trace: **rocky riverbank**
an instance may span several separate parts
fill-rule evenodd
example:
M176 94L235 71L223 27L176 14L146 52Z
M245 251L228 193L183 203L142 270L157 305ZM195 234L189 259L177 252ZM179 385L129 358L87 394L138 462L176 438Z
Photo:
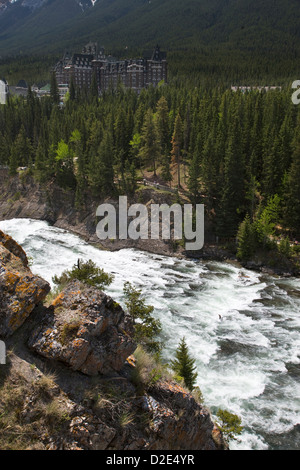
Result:
M104 250L115 251L125 248L134 248L156 254L182 258L186 257L197 259L223 261L229 260L237 262L235 248L229 249L215 243L215 237L209 220L205 219L205 243L203 249L196 251L185 251L183 243L165 240L131 240L109 239L101 240L97 237L96 230L97 223L96 212L97 208L100 204L107 203L113 204L118 210L118 200L109 198L105 200L87 196L81 206L76 208L74 192L60 188L55 183L51 182L46 185L39 184L30 176L25 174L14 178L8 176L7 170L0 170L0 185L1 189L0 206L0 220L19 218L29 218L47 221L52 225L69 231L78 235L88 242ZM240 265L246 268L267 274L285 276L300 276L299 267L289 260L280 258L273 260L263 253L254 259ZM154 204L176 204L176 195L170 192L156 190L150 187L140 188L132 198L127 200L130 204L141 203L147 205Z
M187 255L182 244L166 240L134 240L128 239L124 240L116 239L100 240L95 233L97 224L96 213L97 208L100 204L107 203L113 204L118 211L118 199L108 198L104 200L86 196L84 203L77 209L75 203L75 196L73 191L65 190L50 182L46 185L40 185L31 176L9 177L6 170L0 170L0 185L1 189L0 206L0 220L4 220L16 218L29 218L47 221L52 225L69 231L78 235L88 242L106 250L115 251L125 248L134 248L162 255L183 257ZM158 191L150 187L146 187L139 190L132 198L128 198L129 204L140 203L147 205L154 204L176 204L176 194ZM191 255L202 258L224 260L231 254L227 251L213 244L214 237L210 229L210 224L206 220L205 227L205 245L203 249Z
M191 394L180 385L149 356L138 355L133 337L133 320L121 307L104 293L76 281L69 284L47 307L44 301L50 289L49 284L31 273L26 255L20 246L4 233L0 231L0 339L5 341L7 349L7 364L0 367L0 440L2 449L77 450L224 450L228 448L221 433L215 425L208 410Z

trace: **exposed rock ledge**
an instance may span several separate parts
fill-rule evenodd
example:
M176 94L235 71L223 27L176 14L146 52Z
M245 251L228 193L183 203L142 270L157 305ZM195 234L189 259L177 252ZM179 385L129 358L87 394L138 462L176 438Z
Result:
M136 349L136 343L132 340L133 330L133 324L128 315L122 310L121 306L103 293L94 288L88 287L77 281L72 281L59 295L48 309L44 309L39 317L38 326L33 332L29 341L29 346L44 357L61 361L69 365L74 370L80 371L88 375L107 374L113 371L121 371L125 361Z
M43 300L50 291L50 286L46 281L37 276L33 275L28 267L28 262L26 254L20 246L14 242L14 240L0 231L0 335L4 337L12 334L17 328L21 326L33 310L37 304Z
M1 447L12 449L14 444L20 446L20 436L29 438L23 445L26 449L89 450L223 450L228 448L220 432L214 424L209 412L187 391L167 376L148 383L140 378L138 383L131 378L136 366L134 357L128 358L134 351L136 346L132 338L133 322L118 304L98 290L75 282L67 286L47 309L41 303L50 289L48 283L33 275L29 269L26 255L18 244L1 232L0 237L0 339L5 338L8 353L8 363L1 372L0 393L0 433ZM14 418L9 423L9 439L6 441L5 426L1 420L8 413L13 413ZM1 393L6 385L10 393ZM49 377L49 369L54 373ZM14 442L14 429L17 437Z

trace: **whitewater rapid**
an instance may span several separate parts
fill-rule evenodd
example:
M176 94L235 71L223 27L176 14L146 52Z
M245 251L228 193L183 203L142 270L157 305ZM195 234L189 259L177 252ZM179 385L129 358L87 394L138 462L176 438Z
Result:
M50 226L45 222L26 219L16 219L8 221L0 222L0 229L14 237L24 248L31 260L32 271L52 283L52 276L72 267L78 258L91 259L106 271L114 275L114 281L105 291L123 305L123 285L127 280L142 290L148 303L155 307L154 314L162 322L163 358L167 361L171 360L181 338L185 336L190 352L196 360L199 386L204 396L206 406L215 414L219 407L240 415L244 429L239 442L231 442L230 449L300 449L300 287L298 279L277 278L242 269L236 264L182 260L128 249L116 252L100 251L69 232Z

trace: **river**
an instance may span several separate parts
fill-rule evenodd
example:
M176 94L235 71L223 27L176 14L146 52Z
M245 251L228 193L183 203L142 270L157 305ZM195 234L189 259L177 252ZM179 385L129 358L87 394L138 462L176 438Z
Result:
M300 279L274 277L242 269L237 264L209 261L183 260L127 249L116 252L101 251L85 242L74 234L50 226L45 222L26 219L15 219L0 222L0 229L14 237L23 247L31 259L31 270L52 283L52 276L72 267L78 258L91 259L107 272L114 274L114 281L105 291L123 305L123 285L126 280L142 289L148 303L155 307L154 315L161 320L163 331L163 357L168 361L172 358L180 340L184 335L190 351L196 361L199 386L204 396L205 404L214 415L219 407L240 415L244 429L239 441L234 441L229 445L232 450L300 449Z

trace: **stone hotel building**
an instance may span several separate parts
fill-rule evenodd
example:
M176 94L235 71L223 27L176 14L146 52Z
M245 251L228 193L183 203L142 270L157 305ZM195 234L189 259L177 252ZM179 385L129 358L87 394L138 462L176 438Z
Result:
M75 86L90 88L94 76L97 82L99 93L110 88L116 88L119 82L127 88L133 89L139 92L143 89L151 85L156 86L162 81L167 82L167 66L166 53L161 51L158 45L150 54L145 53L143 58L120 60L104 54L104 49L98 50L97 43L90 43L84 47L81 53L77 53L70 55L67 52L62 59L55 66L56 79L59 86L69 85L72 77L74 81Z

